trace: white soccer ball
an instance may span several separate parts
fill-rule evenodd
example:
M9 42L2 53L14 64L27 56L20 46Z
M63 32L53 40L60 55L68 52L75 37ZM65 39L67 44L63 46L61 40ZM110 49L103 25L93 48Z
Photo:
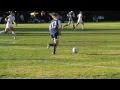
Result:
M73 53L78 53L78 48L74 47L72 50Z

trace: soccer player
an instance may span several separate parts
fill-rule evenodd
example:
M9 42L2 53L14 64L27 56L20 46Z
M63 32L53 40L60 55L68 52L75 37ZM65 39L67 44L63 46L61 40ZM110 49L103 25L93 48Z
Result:
M73 18L75 17L75 13L72 11L70 11L67 15L67 16L69 20L67 24L62 27L64 27L69 26L72 22L73 26L73 29L75 29L75 26Z
M15 31L13 27L13 23L17 26L16 22L15 21L15 13L12 11L10 11L10 15L5 18L6 23L7 22L5 30L1 31L0 30L0 34L3 34L9 32L7 31L12 31L13 36L14 34L14 39L16 39L16 35Z
M61 35L61 31L62 25L60 20L59 19L59 15L56 13L51 13L50 15L53 19L50 24L49 27L50 34L52 39L53 39L54 43L49 43L47 46L48 49L51 45L53 47L53 51L52 54L56 54L56 50L59 44L59 35Z
M82 27L82 31L84 28L84 23L82 19L83 19L83 15L81 10L77 16L78 17L77 24L75 26L75 30L77 26L81 23Z

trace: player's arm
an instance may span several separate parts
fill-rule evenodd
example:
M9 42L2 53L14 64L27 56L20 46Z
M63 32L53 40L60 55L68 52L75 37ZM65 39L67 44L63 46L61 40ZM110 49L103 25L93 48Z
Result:
M14 25L16 25L17 27L17 23L15 21L15 16L13 20Z
M61 35L62 28L62 24L59 20L59 35Z
M69 13L68 12L67 17L69 17Z
M61 34L61 30L63 29L59 28L58 30L60 30L58 32L60 36Z
M73 17L75 17L75 13L73 13Z
M8 20L8 15L5 19L6 23Z
M15 26L16 25L17 27L17 24L14 20L13 22Z
M49 31L51 36L51 23L49 26Z

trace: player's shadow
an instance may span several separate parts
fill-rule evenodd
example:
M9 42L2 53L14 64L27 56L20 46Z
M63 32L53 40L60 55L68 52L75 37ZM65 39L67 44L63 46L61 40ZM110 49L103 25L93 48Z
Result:
M102 54L96 54L98 53L94 54L96 53L92 54L86 54L89 55L120 55L120 53L118 54L106 54L108 53L104 54L106 53Z
M4 42L6 43L1 42L3 43L0 43L0 46L4 46L3 47L7 46L12 47L16 46L20 46L29 47L27 46L31 47L34 46L35 47L36 46L41 47L45 47L46 44L41 44L43 43L39 44L27 44L29 43L23 44L18 44L15 42L10 42L12 43L8 42L10 43Z
M23 59L25 58L18 59L14 58L10 57L12 58L7 59L9 58L5 59L6 58L0 58L0 60L29 60L36 61L37 60L46 61L46 63L55 63L57 62L53 62L55 61L55 58L46 58L48 57L44 58L39 58L41 57L37 58L39 57L35 58L30 58L26 59L28 58ZM63 59L62 58L60 59L61 58L57 58L57 60L62 61ZM69 61L69 59L66 59L66 61ZM54 61L52 62L51 62L52 60ZM50 62L47 61L49 61L50 59Z
M112 31L116 30L120 30L120 28L116 29L101 29L89 28L91 29L88 28L83 30L86 31L110 31L108 30ZM82 29L77 29L80 30Z

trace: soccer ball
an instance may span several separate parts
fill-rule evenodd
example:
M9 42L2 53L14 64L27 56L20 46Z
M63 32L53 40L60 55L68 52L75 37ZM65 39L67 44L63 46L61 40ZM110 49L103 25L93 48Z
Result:
M74 47L72 50L73 53L78 53L78 48Z

